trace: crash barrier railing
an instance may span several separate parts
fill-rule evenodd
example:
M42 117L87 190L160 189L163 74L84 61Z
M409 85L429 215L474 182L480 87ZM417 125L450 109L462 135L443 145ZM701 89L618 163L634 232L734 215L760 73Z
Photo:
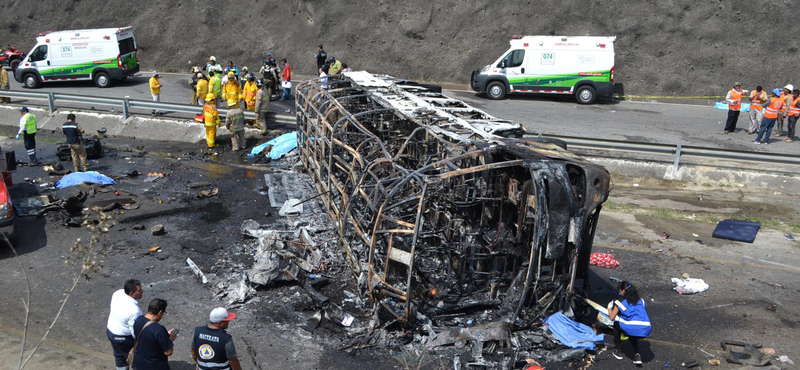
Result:
M50 112L56 111L56 102L84 103L98 105L103 105L115 107L121 107L122 116L124 120L131 116L130 109L137 108L159 110L174 112L198 114L203 112L203 106L198 106L174 103L158 102L143 100L130 99L129 97L121 98L113 98L45 92L43 93L5 90L0 90L0 96L14 98L23 98L41 100L47 101ZM297 121L293 115L270 113L267 117L269 121L280 123L289 124L293 124ZM255 119L255 113L251 111L244 111L245 119ZM221 117L228 113L228 109L217 109Z
M691 156L703 158L710 158L749 161L770 164L785 164L800 165L800 156L777 153L765 153L708 148L678 144L669 144L647 143L613 140L542 134L526 134L526 136L560 140L567 144L568 148L576 148L598 150L612 150L670 155L674 155L674 166L676 170L680 167L681 156Z
M800 165L800 156L776 153L764 153L708 148L678 144L661 144L590 138L543 134L525 134L529 137L540 137L561 140L571 147L595 150L611 150L670 155L674 155L674 166L676 170L680 167L681 156L691 156L703 158L711 158L747 161L770 164L785 164ZM0 96L34 99L47 101L51 112L55 111L55 101L85 103L100 105L120 106L122 110L122 115L125 120L129 117L131 108L153 109L194 114L202 113L202 106L197 106L173 103L155 102L147 100L138 100L127 98L112 98L45 92L32 92L5 90L0 90ZM297 121L295 115L270 113L268 119L274 122L286 124L293 124ZM245 111L245 118L250 119L255 119L255 114L250 111ZM227 109L219 109L219 113L222 117L227 113Z

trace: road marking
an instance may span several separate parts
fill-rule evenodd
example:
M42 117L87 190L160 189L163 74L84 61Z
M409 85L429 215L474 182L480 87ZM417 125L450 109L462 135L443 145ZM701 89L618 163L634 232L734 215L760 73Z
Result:
M733 264L742 266L757 267L789 272L800 272L800 268L763 260L758 260L768 264L763 264L743 261L739 261L712 257L696 256L688 255L677 253L671 253L667 256L672 256L678 258L690 258L704 261L721 263L722 264ZM654 250L641 248L618 246L599 243L595 243L592 245L606 248L653 254L664 255L663 253Z

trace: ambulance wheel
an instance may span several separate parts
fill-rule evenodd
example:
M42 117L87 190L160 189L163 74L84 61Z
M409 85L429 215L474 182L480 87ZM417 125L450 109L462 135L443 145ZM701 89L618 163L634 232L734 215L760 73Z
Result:
M486 93L489 98L493 100L499 100L505 98L506 93L505 85L501 82L495 81L490 83L486 89Z
M577 99L578 103L583 104L590 104L594 102L596 98L596 91L592 86L588 85L583 86L579 87L575 94Z
M39 84L39 81L36 75L32 73L29 73L25 75L23 79L24 87L28 88L33 89L37 88Z
M106 88L111 86L111 81L107 73L103 72L99 72L95 74L94 78L94 82L98 87L102 88Z

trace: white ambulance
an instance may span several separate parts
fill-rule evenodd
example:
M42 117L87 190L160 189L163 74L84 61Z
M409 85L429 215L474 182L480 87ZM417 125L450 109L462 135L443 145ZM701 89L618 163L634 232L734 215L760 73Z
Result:
M41 82L91 80L100 88L110 87L113 80L120 80L139 72L139 64L137 54L137 47L132 28L128 26L123 28L115 28L42 32L38 35L36 44L16 70L14 75L16 80L28 88L37 88Z
M471 74L471 89L485 94L491 99L502 99L509 93L573 94L579 103L588 104L594 102L597 96L611 96L613 92L614 72L614 43L617 37L531 36L514 35L510 41L510 49L494 62Z

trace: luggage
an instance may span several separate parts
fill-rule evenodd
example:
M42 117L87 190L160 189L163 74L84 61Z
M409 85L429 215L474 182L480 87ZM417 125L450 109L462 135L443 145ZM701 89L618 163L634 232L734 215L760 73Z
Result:
M204 121L205 115L202 113L194 116L194 120L195 122L204 123Z
M89 159L94 159L102 157L103 151L102 145L99 138L84 138L83 143L86 150L88 160ZM57 147L56 153L60 161L71 161L71 150L67 144L62 144Z

